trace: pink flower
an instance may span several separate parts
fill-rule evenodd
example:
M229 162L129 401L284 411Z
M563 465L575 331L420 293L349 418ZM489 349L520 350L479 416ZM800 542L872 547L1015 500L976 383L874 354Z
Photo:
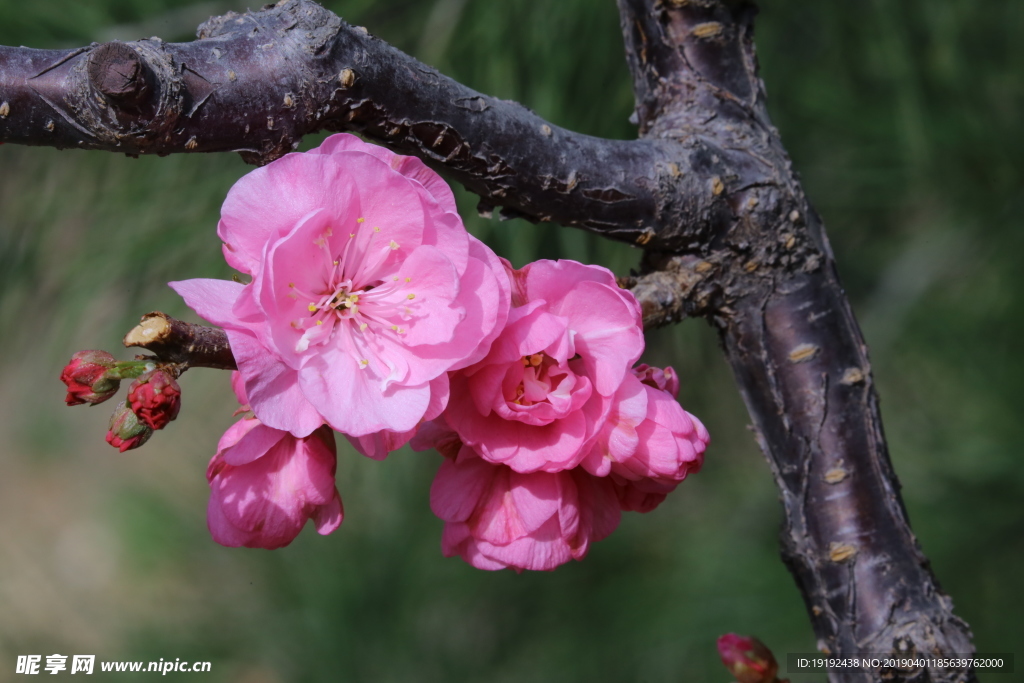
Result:
M478 569L552 570L571 559L581 559L587 554L590 543L605 538L617 527L621 515L611 480L592 476L579 468L557 472L519 473L507 466L494 464L483 459L438 420L423 427L412 443L419 449L435 447L447 455L431 486L431 508L445 523L442 539L442 551L446 557L459 556Z
M709 438L702 424L679 406L673 395L657 386L670 386L674 371L639 366L624 376L580 464L566 470L522 472L490 461L451 428L457 396L444 414L421 427L411 443L416 450L436 449L446 457L431 488L431 507L445 523L441 546L445 556L459 556L479 569L551 569L572 559L582 559L592 541L603 539L617 527L621 511L647 512L655 508L688 474L699 471Z
M87 403L95 405L107 400L117 392L120 382L118 377L108 377L107 372L115 367L115 358L105 351L88 350L76 352L61 373L61 381L67 385L68 390L65 402L69 406Z
M702 423L678 404L673 394L658 386L669 386L678 392L678 377L670 367L663 370L642 365L634 369L625 379L617 392L607 419L582 464L587 471L597 476L612 476L623 510L647 512L653 509L689 474L699 471L710 437Z
M639 306L632 294L617 287L613 274L603 268L566 261L537 261L513 273L513 307L505 327L483 360L451 376L451 398L445 414L447 422L463 441L489 462L506 465L519 473L554 472L573 468L586 456L610 410L613 399L644 347Z
M300 532L307 520L313 519L319 534L326 535L338 528L343 518L342 502L335 485L336 453L333 432L326 426L316 429L307 437L297 438L287 432L266 426L254 417L244 417L226 431L219 442L217 453L210 461L207 472L211 493L208 509L208 526L215 541L229 547L245 546L272 549L288 545ZM232 383L241 404L247 402L239 374L233 372Z
M161 368L142 375L130 384L128 395L128 403L141 422L153 429L163 429L168 423L176 418L180 409L180 387L170 373Z
M325 422L356 439L386 430L401 433L414 429L434 403L447 404L449 372L481 360L504 325L509 305L509 282L497 256L464 230L449 187L419 160L397 155L348 135L334 135L314 152L288 155L243 177L231 190L223 206L219 231L228 263L254 279L248 285L218 280L192 280L170 284L200 316L225 328L254 410L264 424L304 438Z

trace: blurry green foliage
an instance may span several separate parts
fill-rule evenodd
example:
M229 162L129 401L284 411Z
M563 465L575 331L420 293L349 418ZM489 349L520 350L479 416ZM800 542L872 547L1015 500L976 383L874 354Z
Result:
M131 160L113 155L6 147L0 149L0 337L3 414L0 479L43 496L67 472L97 471L96 479L70 483L56 522L32 537L17 512L0 517L0 551L41 546L79 515L91 519L121 547L115 580L97 605L73 602L83 589L68 577L53 584L69 602L35 628L0 608L0 667L26 652L86 652L87 633L57 629L63 621L113 624L95 650L101 659L211 659L217 681L726 681L713 641L726 630L759 635L780 654L815 648L801 600L777 555L778 500L713 334L700 320L650 334L647 361L676 366L684 380L681 402L705 421L714 438L704 470L649 516L627 515L613 537L594 546L588 559L547 574L484 573L438 553L441 524L428 513L429 483L439 457L403 451L378 464L341 448L338 477L348 516L338 533L323 539L308 530L290 548L272 553L220 548L207 539L202 523L205 462L233 410L223 376L185 377L185 409L177 423L131 458L104 450L105 408L65 414L54 377L74 349L113 348L137 315L153 309L191 316L163 283L193 277L229 277L214 231L222 196L247 169L236 157L199 155ZM872 352L892 453L916 532L959 612L973 626L979 651L1012 651L1020 639L1024 594L1016 588L1024 557L1024 475L1015 460L1024 449L1022 336L1024 332L1021 191L1024 5L1013 0L820 3L779 0L764 4L757 37L772 115L826 225ZM604 137L629 138L632 100L614 2L599 0L351 0L326 3L331 9L478 90L522 102L558 125ZM183 40L205 14L245 8L240 2L181 3L170 0L0 0L0 43L50 47L152 35ZM470 229L518 266L532 259L564 257L605 264L622 274L636 264L638 252L575 230L480 219L472 195L459 191L459 205ZM0 583L17 580L23 564L3 562Z

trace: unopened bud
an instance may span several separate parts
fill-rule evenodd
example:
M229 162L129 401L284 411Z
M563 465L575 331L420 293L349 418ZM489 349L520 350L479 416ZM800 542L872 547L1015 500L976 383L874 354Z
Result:
M110 419L109 429L105 439L108 443L122 452L139 447L149 439L153 433L153 429L141 422L132 410L127 407L126 402L122 401L116 408Z
M98 404L112 397L118 391L120 380L115 373L109 372L115 368L115 359L111 354L97 349L76 352L62 371L60 379L67 385L68 391L65 401L67 405Z
M778 665L772 653L762 642L755 638L740 636L736 634L727 634L720 637L717 642L718 650L723 663L739 683L774 683L777 679Z
M658 389L669 392L674 397L678 398L679 388L679 379L677 374L672 367L668 366L662 369L645 364L641 364L632 369L635 376L637 376L643 383Z
M144 424L153 429L161 429L177 417L180 409L180 388L171 373L163 369L157 369L139 376L129 387L128 402L132 410Z

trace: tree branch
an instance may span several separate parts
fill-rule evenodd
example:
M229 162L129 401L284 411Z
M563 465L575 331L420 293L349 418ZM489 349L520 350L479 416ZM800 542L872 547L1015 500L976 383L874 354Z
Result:
M704 264L702 277L677 287L686 313L707 315L717 327L782 496L785 515L781 552L802 591L822 651L848 656L885 653L900 655L973 653L968 626L953 614L951 600L942 593L910 528L885 443L866 347L841 285L823 225L805 197L767 112L753 45L753 4L710 0L619 0L628 56L634 75L641 130L649 137L702 140L724 166L720 191L726 208L711 225L712 235L688 260ZM939 669L930 671L893 671L886 680L975 681L972 669ZM677 269L684 259L647 253L647 270ZM830 671L831 681L874 681L877 675L863 670Z
M265 163L293 149L306 134L321 130L355 130L402 153L416 154L481 196L484 212L504 205L504 215L592 228L628 242L649 241L657 229L660 176L668 172L666 144L658 141L609 141L575 133L553 126L519 104L483 95L459 84L307 0L290 0L257 12L213 18L199 28L199 41L174 45L154 39L59 51L0 47L0 142L125 152L131 154L238 151L251 163Z
M182 365L182 370L193 367L234 370L237 366L231 352L226 333L222 329L189 323L175 319L161 312L153 312L144 315L138 325L127 333L123 341L125 347L138 347L151 351L160 361Z

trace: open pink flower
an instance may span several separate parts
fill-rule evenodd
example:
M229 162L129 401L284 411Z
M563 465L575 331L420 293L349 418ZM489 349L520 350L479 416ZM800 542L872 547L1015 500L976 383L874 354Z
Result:
M623 509L644 512L652 510L689 474L699 471L710 437L702 423L679 405L674 396L678 391L678 377L670 367L662 371L642 364L626 377L615 397L607 418L581 466L596 476L610 476L615 484ZM660 386L675 389L672 393Z
M385 430L401 433L414 429L434 402L447 403L448 372L481 360L504 325L509 305L509 281L497 256L464 230L449 187L432 171L415 158L402 157L348 135L334 135L313 152L288 155L243 177L230 191L222 209L219 231L228 263L254 279L248 285L218 280L192 280L170 284L199 315L226 330L254 412L268 426L306 437L325 421L340 432L359 438Z
M632 294L619 288L608 269L566 261L538 261L512 273L514 307L488 355L477 363L451 375L451 398L445 414L448 425L485 460L505 465L520 473L553 472L574 468L587 454L609 412L613 399L644 347L639 306Z
M611 479L595 477L579 468L557 472L519 473L504 465L497 465L480 458L472 448L461 443L456 435L445 427L443 419L424 426L413 442L415 448L437 447L446 457L431 486L431 508L445 523L442 539L442 551L446 557L459 556L478 569L551 570L572 559L581 559L587 554L590 543L607 537L617 526L621 515Z
M325 535L337 529L343 518L342 502L335 485L336 453L333 432L326 426L317 429L309 436L297 438L287 432L266 426L254 417L243 417L223 435L206 471L211 493L208 509L208 526L215 541L229 547L245 546L272 549L288 545L300 532L307 520L312 519L319 533ZM233 384L241 404L246 402L238 373L233 373Z

